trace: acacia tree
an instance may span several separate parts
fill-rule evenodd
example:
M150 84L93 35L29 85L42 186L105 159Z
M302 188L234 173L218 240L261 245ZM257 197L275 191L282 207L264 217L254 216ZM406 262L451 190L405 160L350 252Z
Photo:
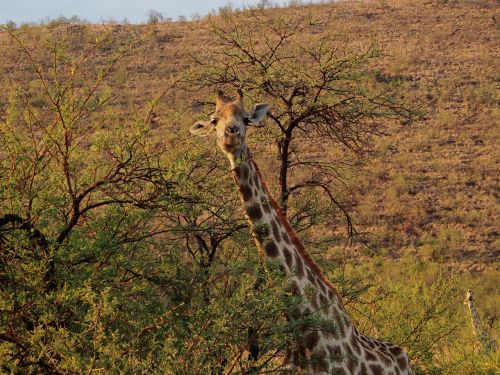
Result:
M131 248L161 229L153 221L156 210L173 189L168 170L161 165L163 151L152 148L147 136L155 101L135 118L125 119L117 109L110 83L115 64L138 42L132 39L118 42L110 30L94 36L96 41L87 45L76 54L69 53L71 39L65 38L66 28L60 28L50 35L42 52L19 32L8 30L10 40L16 47L19 58L18 70L24 75L21 81L4 79L3 106L0 115L0 254L1 301L0 347L3 371L62 372L74 359L75 352L92 358L83 335L80 344L75 344L73 334L86 332L92 336L96 332L80 323L89 317L96 287L83 287L90 272L100 263L105 268L124 248ZM103 58L100 53L113 47L114 53ZM93 64L100 65L100 69L92 69ZM65 365L63 353L68 350ZM79 363L85 367L94 365ZM102 322L96 319L96 326Z
M402 101L395 81L390 84L377 83L369 67L381 54L372 43L364 49L354 48L346 35L334 34L310 15L278 16L255 10L247 10L238 13L224 14L210 21L209 31L215 35L215 50L203 56L193 54L193 60L198 65L188 83L197 88L231 87L235 89L242 88L255 100L266 101L272 105L269 113L271 129L265 132L268 137L270 132L275 139L275 151L279 160L278 175L278 190L279 200L284 210L288 209L291 196L317 190L324 195L331 204L340 208L347 218L348 230L352 235L352 226L349 216L336 195L344 166L352 167L347 161L346 155L359 157L369 153L372 137L384 133L382 122L391 119L410 121L418 115L416 110ZM308 204L301 205L298 201L294 203L295 212L292 218L300 231L305 218L312 218L319 213L310 211L311 201L306 199ZM334 156L339 162L332 163L331 148L340 149L344 156Z
M234 209L238 197L219 161L189 145L189 153L169 145L170 140L163 138L159 147L151 128L156 106L163 92L135 116L128 116L113 90L114 67L133 46L122 39L114 39L112 32L97 34L85 29L80 34L90 33L83 40L95 40L76 50L66 27L49 30L45 45L38 45L22 33L11 31L9 36L17 55L19 78L4 78L0 116L0 350L1 372L72 373L97 370L104 371L179 373L234 371L250 366L245 354L249 344L246 338L246 325L257 324L266 335L268 352L263 354L259 366L268 366L287 337L280 300L274 295L277 288L269 288L254 299L254 270L260 267L256 254L246 254L252 236L241 230L246 226Z

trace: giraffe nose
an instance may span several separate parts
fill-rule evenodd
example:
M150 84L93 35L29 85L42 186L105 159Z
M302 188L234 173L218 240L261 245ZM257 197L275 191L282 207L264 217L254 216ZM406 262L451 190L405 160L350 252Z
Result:
M225 132L229 135L237 135L239 134L239 130L237 126L230 126L226 128Z

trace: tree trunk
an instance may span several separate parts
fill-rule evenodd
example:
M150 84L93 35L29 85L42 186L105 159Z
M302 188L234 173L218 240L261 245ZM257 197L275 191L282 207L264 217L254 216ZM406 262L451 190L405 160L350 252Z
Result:
M280 158L279 184L280 191L279 202L283 211L286 216L287 212L287 206L289 194L288 187L287 178L289 162L289 149L291 141L291 138L289 134L285 134L284 138L281 141L281 145L280 149L281 153Z

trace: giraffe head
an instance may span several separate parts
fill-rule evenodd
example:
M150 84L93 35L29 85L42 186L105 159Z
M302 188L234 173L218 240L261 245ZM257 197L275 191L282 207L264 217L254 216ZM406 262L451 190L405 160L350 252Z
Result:
M236 158L242 154L246 146L245 139L246 135L246 131L249 126L257 126L267 113L268 105L260 103L253 106L252 110L247 112L244 107L242 90L238 90L234 101L227 98L222 91L218 91L216 95L216 108L209 121L198 121L190 128L190 133L200 136L206 136L212 133L216 133L217 142L222 151L232 159Z
M473 303L474 301L474 294L472 290L473 289L469 289L467 292L466 297L466 301L464 302L468 303L470 302Z

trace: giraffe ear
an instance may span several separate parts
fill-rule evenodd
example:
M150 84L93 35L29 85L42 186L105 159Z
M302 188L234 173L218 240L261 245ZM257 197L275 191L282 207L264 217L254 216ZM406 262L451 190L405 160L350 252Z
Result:
M190 133L197 136L204 137L208 135L211 131L215 129L215 126L213 122L207 121L197 121L190 129Z
M260 103L257 104L256 103L250 113L249 120L249 125L258 125L260 121L262 121L267 113L269 106L268 104Z

